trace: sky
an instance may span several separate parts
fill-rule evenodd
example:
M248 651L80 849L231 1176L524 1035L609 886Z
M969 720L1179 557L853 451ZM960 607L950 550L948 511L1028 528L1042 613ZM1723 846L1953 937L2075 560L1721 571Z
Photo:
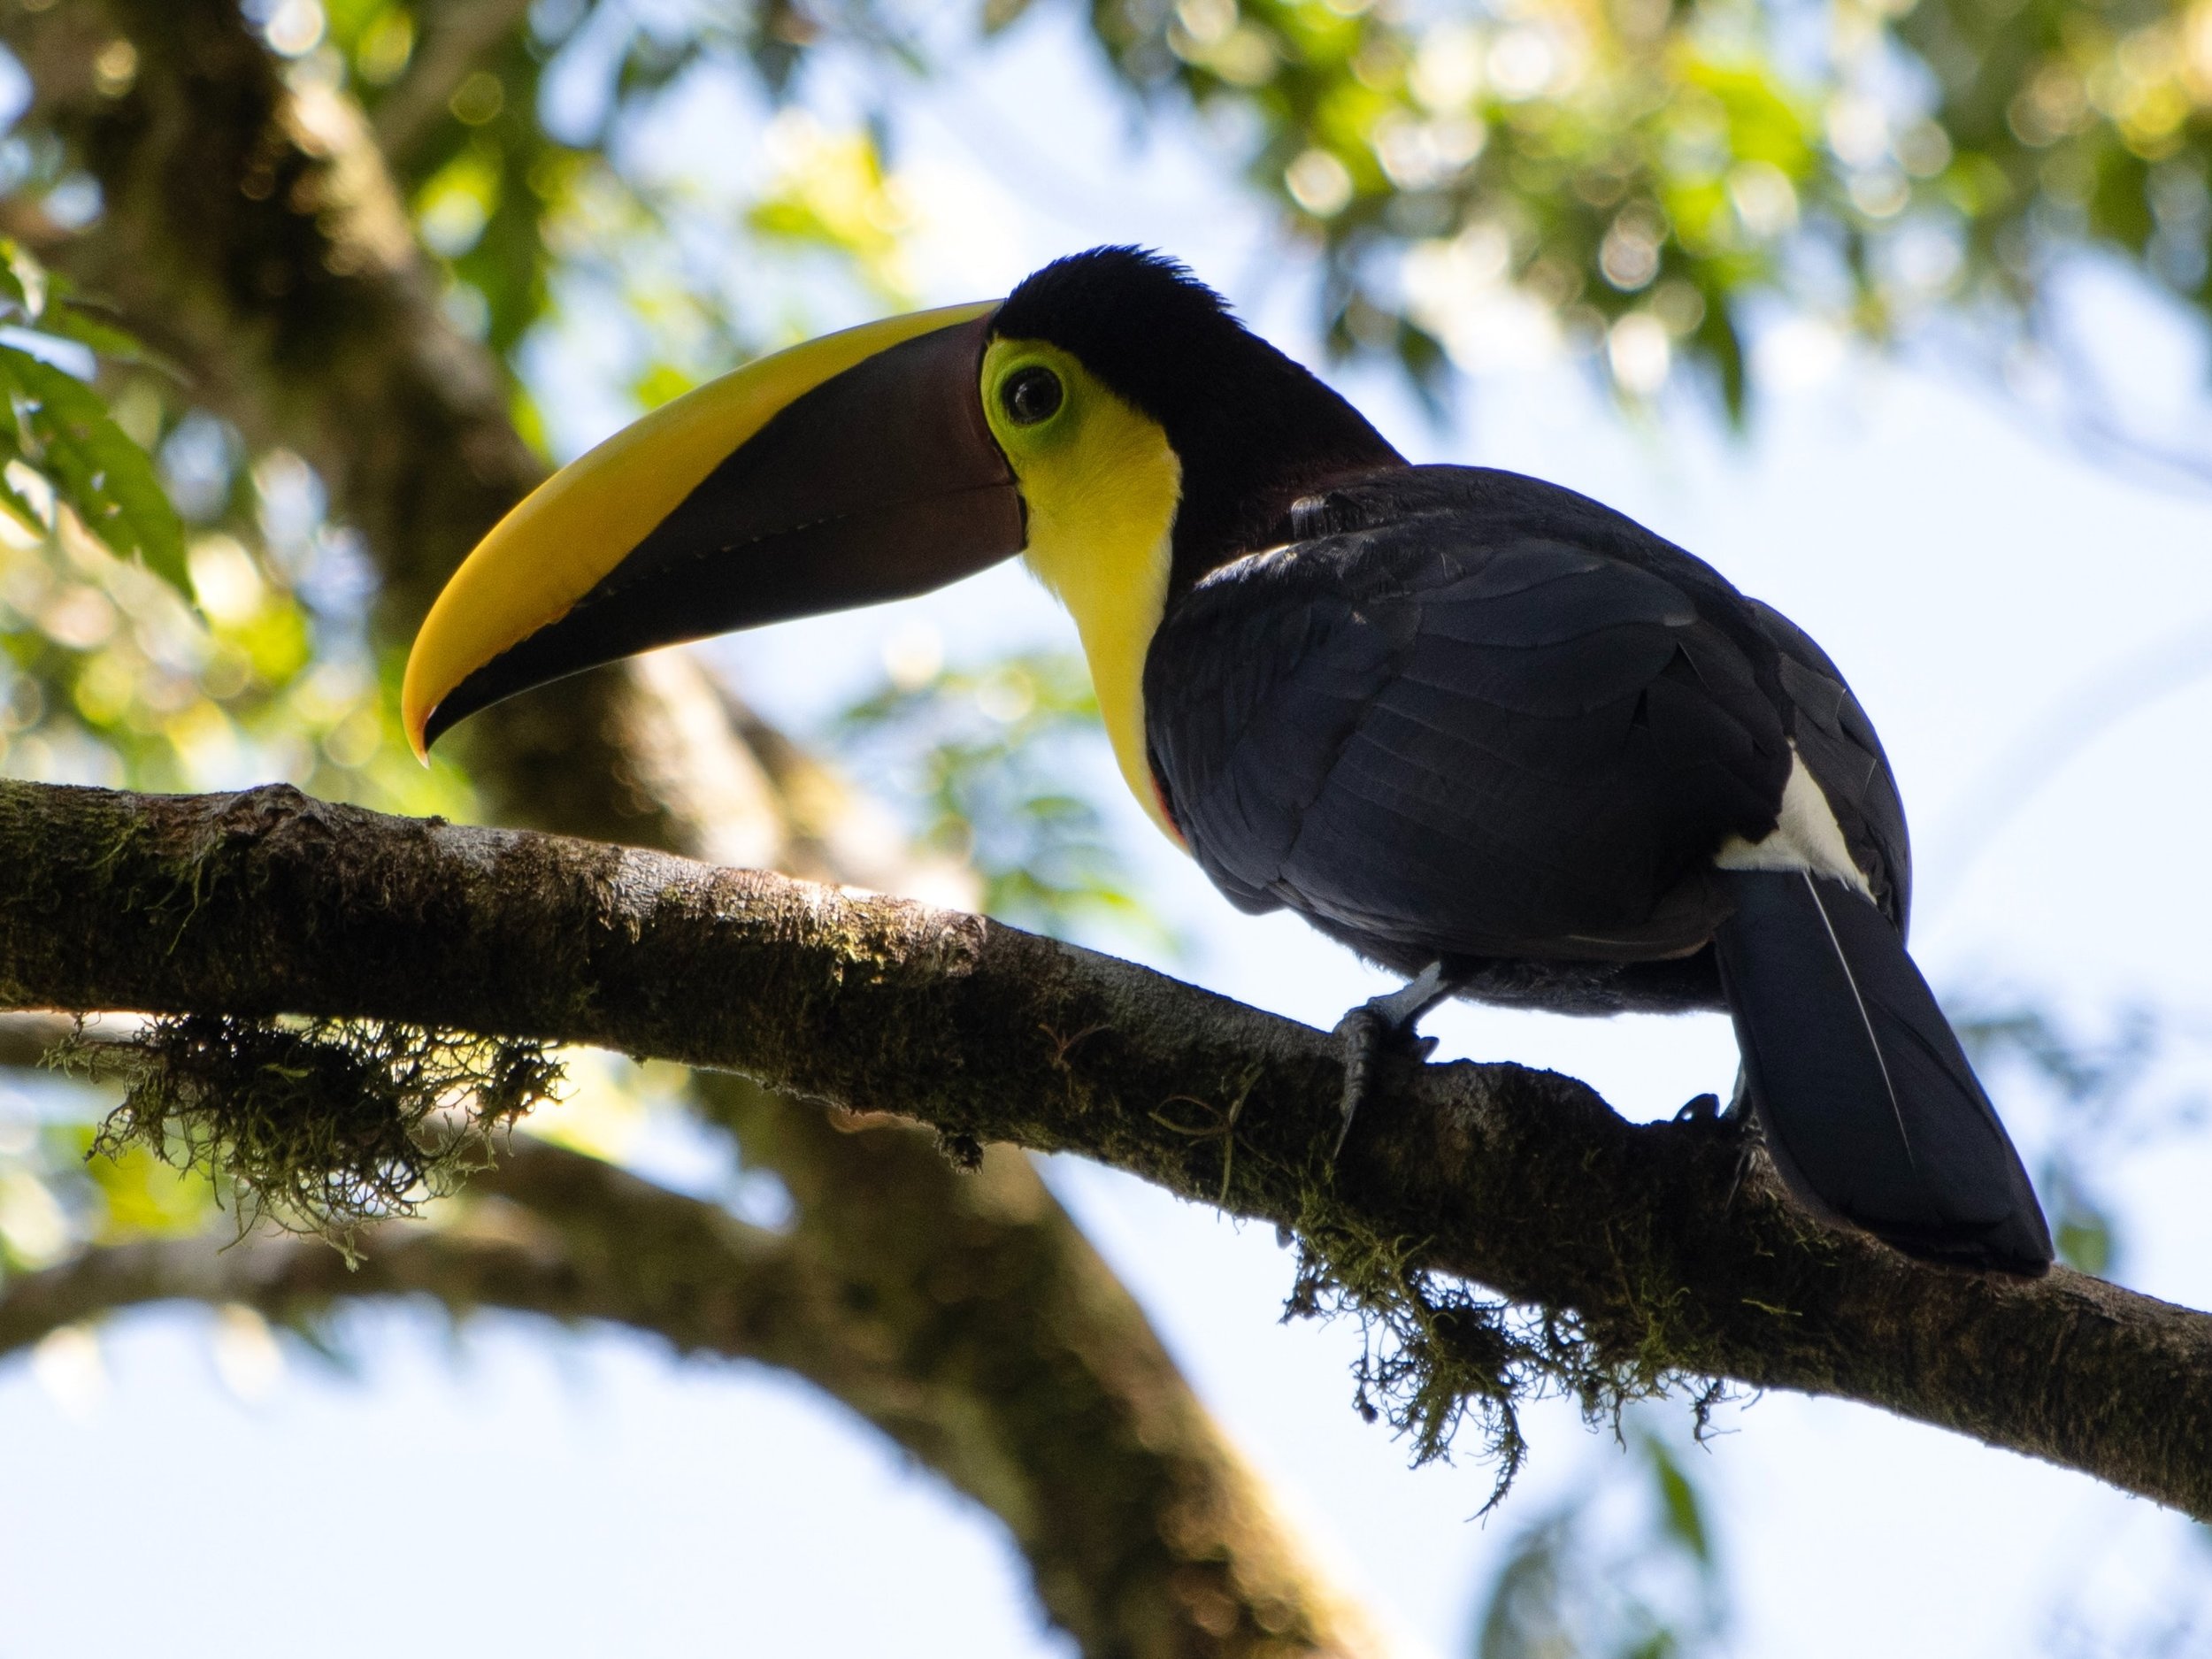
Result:
M672 1360L648 1340L490 1317L457 1337L430 1315L400 1310L355 1318L351 1375L203 1310L157 1310L0 1373L0 1658L311 1647L319 1654L849 1653L1025 1657L1068 1651L1030 1608L1021 1564L992 1524L810 1390L759 1369ZM1415 459L1501 465L1605 499L1706 558L1821 639L1881 728L1915 826L1921 877L1914 951L1947 997L2045 999L2093 1032L2138 1002L2177 1010L2185 1039L2151 1087L2178 1100L2207 1081L2196 1010L2212 1009L2212 890L2199 849L2212 794L2202 764L2212 682L2190 672L2212 634L2212 493L2163 492L2072 450L1984 388L1928 364L1880 362L1797 325L1764 342L1757 427L1733 438L1691 396L1625 422L1572 364L1529 357L1461 387L1460 417L1439 428L1379 373L1339 381ZM2180 1572L2212 1567L2185 1523L2088 1480L1849 1403L1771 1394L1731 1403L1694 1468L1717 1497L1745 1654L2008 1656L2032 1650L2065 1608L2141 1618ZM1353 1328L1278 1321L1292 1265L1267 1228L1241 1228L1110 1171L1057 1158L1048 1177L1140 1296L1194 1384L1334 1568L1417 1655L1466 1652L1471 1610L1516 1527L1597 1479L1618 1452L1555 1402L1530 1412L1531 1468L1499 1517L1476 1522L1492 1477L1478 1461L1409 1471L1404 1448L1349 1409ZM1182 255L1283 345L1313 361L1307 273L1185 125L1140 148L1054 7L995 54L909 102L897 152L923 216L915 277L930 303L995 295L1052 256L1106 241L1142 241ZM934 627L956 661L1073 634L1020 571L1006 566L930 599L716 645L710 655L769 714L803 731L875 678L892 637ZM1118 793L1101 753L1101 795L1157 907L1187 920L1194 947L1168 971L1323 1027L1382 981L1293 920L1234 913ZM1719 1017L1574 1022L1454 1004L1426 1023L1445 1053L1548 1065L1586 1078L1629 1117L1658 1117L1732 1078L1734 1048ZM2212 1146L2200 1135L2121 1149L2097 1174L2128 1219L2124 1282L2193 1306L2212 1305ZM2161 396L2189 385L2192 342L2139 299L2101 287L2083 303L2097 342ZM701 87L647 142L671 164L721 149L752 112L729 88ZM569 450L604 434L587 349L539 362ZM2032 1164L2048 1107L2022 1079L1998 1076L1994 1091Z

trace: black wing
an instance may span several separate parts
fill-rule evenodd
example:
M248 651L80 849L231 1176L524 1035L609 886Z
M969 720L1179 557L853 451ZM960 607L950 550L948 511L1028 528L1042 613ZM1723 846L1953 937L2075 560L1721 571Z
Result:
M1374 958L1409 971L1430 960L1647 962L1697 949L1726 909L1705 872L1727 836L1759 839L1774 826L1796 713L1779 681L1782 653L1756 611L1706 566L1594 503L1533 480L1472 469L1422 468L1336 493L1291 526L1307 538L1218 571L1171 607L1147 663L1147 712L1155 765L1179 826L1211 879L1246 909L1294 908ZM1796 672L1822 679L1833 671L1816 651ZM1842 730L1847 692L1816 730Z

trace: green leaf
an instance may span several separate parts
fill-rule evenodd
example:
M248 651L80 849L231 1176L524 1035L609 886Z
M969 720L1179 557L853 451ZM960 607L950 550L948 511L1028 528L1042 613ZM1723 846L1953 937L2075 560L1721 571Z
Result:
M27 320L33 314L32 302L25 283L16 269L13 261L13 244L0 240L0 303L12 310Z
M104 361L138 365L154 369L182 384L187 378L180 366L147 347L134 336L74 305L50 305L37 326L41 333L73 341L86 347Z
M56 281L37 260L12 239L0 238L0 299L19 314L27 322L36 324L50 296L56 291Z
M192 597L181 523L160 482L152 460L112 419L96 391L65 371L13 346L0 345L0 386L10 400L25 459L41 472L88 529L120 557L134 557L188 599Z
M1576 1517L1571 1512L1551 1517L1523 1532L1494 1582L1478 1626L1474 1646L1475 1659L1543 1659L1547 1655L1573 1655L1578 1649L1562 1616L1561 1596L1572 1561L1569 1555Z
M1655 1435L1645 1438L1645 1447L1661 1501L1667 1532L1683 1546L1708 1572L1716 1564L1700 1494L1670 1448Z
M0 508L16 518L22 526L35 535L42 535L47 528L46 522L36 508L5 476L4 472L0 472ZM4 465L4 460L17 458L13 442L0 442L0 465Z
M2085 1206L2060 1212L2054 1232L2059 1259L2084 1272L2101 1276L2109 1271L2116 1252L2115 1231L2109 1219L2095 1209Z

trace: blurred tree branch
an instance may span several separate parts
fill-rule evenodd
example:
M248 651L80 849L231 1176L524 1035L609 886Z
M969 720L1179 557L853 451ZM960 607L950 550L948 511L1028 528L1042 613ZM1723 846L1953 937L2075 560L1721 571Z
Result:
M408 820L314 802L280 785L234 796L156 797L0 781L0 866L18 873L0 899L0 1006L365 1017L557 1041L741 1072L785 1093L930 1123L957 1154L991 1141L1084 1155L1302 1235L1316 1290L1371 1305L1402 1294L1431 1314L1417 1391L1446 1374L1509 1413L1516 1394L1548 1383L1581 1387L1593 1409L1686 1373L1851 1397L2075 1468L2201 1516L2212 1515L2212 1320L2062 1268L2035 1284L1920 1265L1859 1236L1818 1228L1789 1206L1735 1131L1694 1124L1628 1125L1578 1081L1508 1064L1427 1067L1328 1164L1341 1064L1329 1037L1124 963L954 911L595 843ZM1508 1328L1472 1307L1427 1298L1427 1272L1479 1281L1545 1310L1542 1346L1511 1349Z
M28 1346L59 1326L153 1301L243 1302L278 1324L302 1325L338 1304L407 1295L432 1296L457 1318L483 1308L613 1324L661 1337L680 1352L760 1362L805 1377L1003 1518L1031 1561L1057 1617L1073 1631L1124 1632L1128 1651L1348 1655L1381 1652L1355 1609L1317 1595L1306 1564L1285 1545L1265 1491L1208 1425L1137 1306L1013 1152L995 1153L973 1179L944 1168L897 1192L877 1232L937 1223L919 1251L903 1236L888 1253L811 1210L786 1233L764 1230L581 1155L519 1137L434 1224L388 1223L365 1239L358 1269L318 1241L279 1236L134 1242L97 1248L0 1290L0 1355ZM849 1162L865 1167L903 1137L857 1134ZM1160 1624L1172 1608L1200 1641L1179 1641ZM795 1133L843 1139L818 1114ZM1150 1551L1133 1556L1127 1540L1150 1532Z

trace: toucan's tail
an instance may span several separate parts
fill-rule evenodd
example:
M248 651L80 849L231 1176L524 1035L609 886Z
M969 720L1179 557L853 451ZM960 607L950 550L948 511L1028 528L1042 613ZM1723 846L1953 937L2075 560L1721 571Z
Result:
M1915 1256L2031 1275L2043 1273L2054 1255L2047 1229L2028 1177L1961 1047L1893 926L1873 903L1840 883L1800 872L1719 871L1736 910L1716 934L1718 960L1754 1102L1783 1176L1804 1196Z

